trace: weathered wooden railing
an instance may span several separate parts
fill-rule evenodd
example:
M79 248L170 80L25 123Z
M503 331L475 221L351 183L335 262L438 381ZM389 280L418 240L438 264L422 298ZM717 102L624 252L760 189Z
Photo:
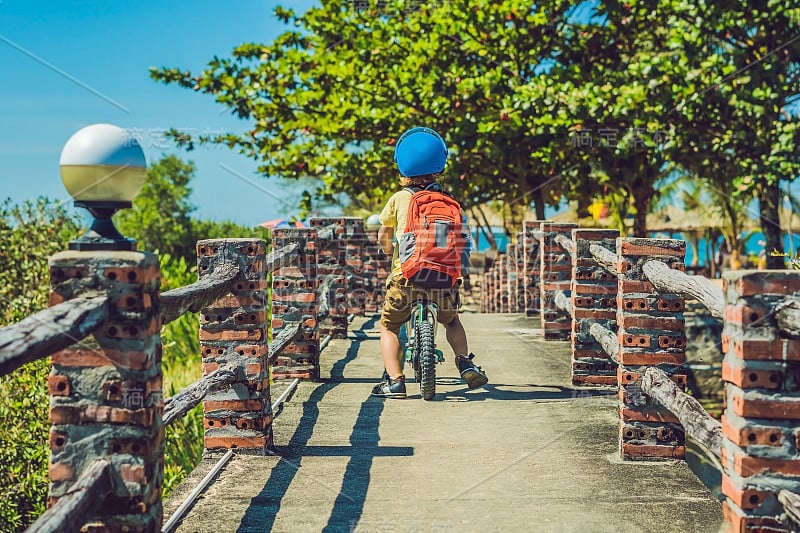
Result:
M682 458L684 432L721 462L724 518L731 530L766 528L771 531L797 531L800 520L800 444L796 429L800 420L800 381L795 378L800 359L800 271L740 271L723 274L723 287L701 276L686 275L683 271L685 243L668 239L612 239L604 230L583 230L541 221L536 228L527 226L525 235L538 241L539 282L541 289L541 312L544 337L553 339L561 321L571 314L572 376L574 384L601 384L611 368L620 393L620 454L627 459ZM684 299L695 299L707 308L711 316L723 323L722 344L725 357L722 368L727 391L726 413L722 423L709 415L695 399L684 392L686 340L683 321ZM506 262L497 260L495 269L486 274L484 285L490 290L482 297L483 311L500 311ZM569 289L563 288L565 265L561 249L572 257ZM593 342L601 353L593 352Z
M198 242L198 282L159 294L160 274L157 256L146 252L65 252L51 258L52 307L0 330L0 375L8 374L29 362L52 355L54 369L50 376L51 420L50 508L28 529L32 531L76 531L86 527L115 530L155 531L161 528L161 470L164 428L204 401L206 451L229 449L247 453L267 453L272 444L271 423L275 406L285 400L296 379L273 406L269 404L270 367L284 354L284 368L317 366L304 377L318 376L319 354L334 336L329 333L320 340L317 325L336 310L345 330L354 313L365 313L352 303L342 304L348 282L359 279L362 251L377 248L377 236L372 236L373 248L366 248L362 221L344 218L320 228L274 231L274 250L267 255L265 242L254 239L218 239ZM200 335L204 376L170 398L162 399L160 327L189 312L201 312ZM327 256L341 267L334 276L320 269L317 242L338 253ZM272 275L272 320L268 322L267 278Z
M103 324L108 317L108 296L96 296L89 298L81 298L64 302L35 314L13 325L0 329L0 375L6 375L27 363L43 358L84 338Z

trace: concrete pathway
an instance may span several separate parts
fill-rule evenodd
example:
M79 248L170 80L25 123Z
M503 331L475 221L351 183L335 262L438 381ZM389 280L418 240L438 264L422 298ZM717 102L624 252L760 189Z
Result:
M408 385L408 400L384 400L370 397L371 388L382 372L376 321L355 318L349 339L333 341L322 355L323 382L302 384L274 422L275 443L280 457L236 457L192 509L178 531L189 533L212 532L486 532L717 532L721 523L721 504L682 461L621 463L617 455L617 399L615 390L571 387L568 342L545 341L536 335L537 321L517 315L486 315L466 313L462 315L477 362L487 371L490 381L486 388L470 391L459 381L449 348L445 347L446 363L437 367L437 395L434 401L422 401L413 379ZM164 505L167 517L215 461L205 461ZM446 345L441 328L440 345Z

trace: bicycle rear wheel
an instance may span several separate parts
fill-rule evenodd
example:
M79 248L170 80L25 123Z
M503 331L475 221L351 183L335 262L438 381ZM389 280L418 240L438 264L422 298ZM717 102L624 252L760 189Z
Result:
M419 366L419 381L421 396L423 400L430 400L434 398L436 385L435 367L437 359L435 352L433 324L427 321L419 321L416 326L416 344Z

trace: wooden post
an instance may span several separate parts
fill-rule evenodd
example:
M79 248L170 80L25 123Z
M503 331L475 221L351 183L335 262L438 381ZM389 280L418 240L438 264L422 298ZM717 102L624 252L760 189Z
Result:
M49 505L69 495L78 479L99 459L106 459L111 465L112 493L100 504L95 504L79 524L69 524L77 530L159 531L162 518L161 490L163 478L163 411L159 293L161 275L158 258L153 253L128 251L69 251L57 254L50 259L51 305L101 291L109 296L109 317L94 333L94 342L88 338L52 355L53 368L48 379L51 429L49 443L51 451Z

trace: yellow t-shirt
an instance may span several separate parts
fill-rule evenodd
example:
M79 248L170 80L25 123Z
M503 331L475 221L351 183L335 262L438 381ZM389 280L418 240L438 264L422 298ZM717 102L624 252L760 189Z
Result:
M384 207L379 216L380 223L385 226L394 227L394 233L395 243L392 262L392 270L389 279L393 279L398 275L402 273L399 257L397 243L404 232L409 204L412 194L410 191L403 189L392 195Z

